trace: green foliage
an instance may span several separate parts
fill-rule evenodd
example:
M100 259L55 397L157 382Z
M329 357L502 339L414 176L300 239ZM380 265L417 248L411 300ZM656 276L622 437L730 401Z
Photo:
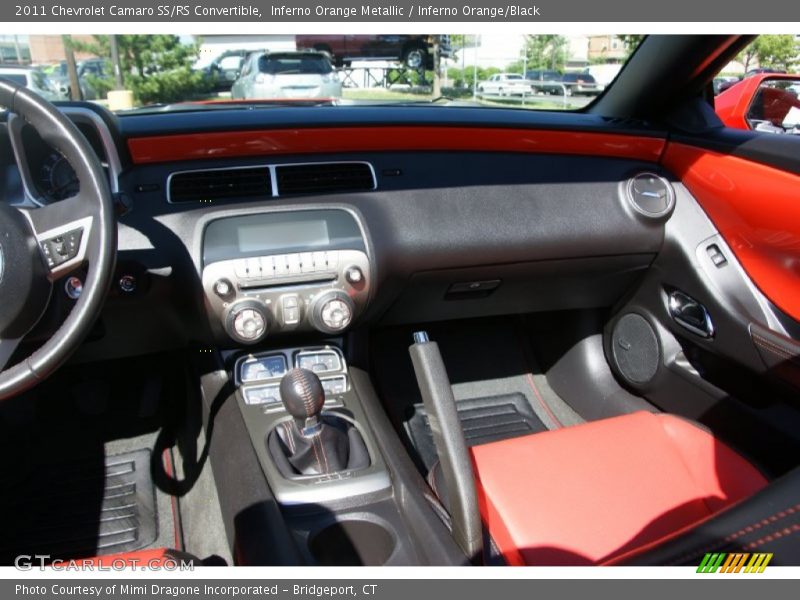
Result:
M625 46L627 53L628 57L635 51L647 35L639 34L625 34L616 36L622 41Z
M757 58L760 67L780 69L789 71L800 62L800 44L793 35L760 35L752 44L754 53Z
M525 43L525 51L527 58L527 69L543 69L563 71L568 58L568 42L566 37L558 35L527 35Z
M448 68L447 73L448 79L453 88L465 88L472 89L475 76L475 71L471 65L463 69L454 67ZM477 67L477 82L486 80L492 75L497 73L504 72L500 69L495 67Z
M198 46L181 44L178 36L170 35L116 35L124 87L133 91L135 100L142 104L178 102L202 96L210 90L210 84L201 72L193 71L191 66L198 54ZM110 62L110 51L109 36L97 35L92 43L75 43L75 48L108 59L108 73L113 72ZM100 92L102 97L114 86L113 79L103 79L93 78L90 82Z

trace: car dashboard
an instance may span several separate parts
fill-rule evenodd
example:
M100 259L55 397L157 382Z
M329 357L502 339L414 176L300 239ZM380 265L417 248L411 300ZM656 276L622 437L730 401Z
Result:
M70 103L62 108L85 135L107 169L110 186L120 204L116 282L96 330L78 355L87 359L158 351L188 343L232 347L315 331L331 336L357 325L419 322L567 308L609 306L648 267L661 245L671 205L642 210L631 199L630 188L637 175L649 173L670 191L670 176L655 165L666 134L644 123L621 123L589 115L523 114L518 111L423 107L303 107L115 116L94 105ZM71 192L68 163L13 117L6 122L19 176L7 178L6 201L45 203Z

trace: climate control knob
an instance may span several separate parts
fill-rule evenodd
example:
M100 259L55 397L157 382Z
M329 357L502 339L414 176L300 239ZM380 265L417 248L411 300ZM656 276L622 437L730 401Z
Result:
M257 342L266 335L268 326L267 308L262 302L252 299L237 302L232 305L228 312L225 322L225 327L229 335L237 341L248 344Z
M329 290L321 293L315 298L310 311L310 319L313 326L321 332L330 334L342 332L350 325L353 319L355 306L352 299L345 292L334 290Z

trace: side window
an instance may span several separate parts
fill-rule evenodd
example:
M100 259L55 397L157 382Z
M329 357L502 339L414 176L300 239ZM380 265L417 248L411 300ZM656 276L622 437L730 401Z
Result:
M774 79L766 79L762 81L754 95L747 112L746 117L747 121L754 130L778 133L800 133L800 99L797 94L800 90L800 77L796 78Z
M253 64L256 59L255 57L251 57L246 60L240 74L243 77L249 75L252 69Z

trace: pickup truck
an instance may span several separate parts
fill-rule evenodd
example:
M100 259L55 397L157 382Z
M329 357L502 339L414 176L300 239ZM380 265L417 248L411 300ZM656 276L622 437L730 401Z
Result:
M401 63L408 68L418 70L433 68L433 49L435 38L439 38L440 56L448 56L450 52L449 36L417 35L296 35L296 46L298 50L310 49L327 52L337 67L348 66L354 60L383 60Z

